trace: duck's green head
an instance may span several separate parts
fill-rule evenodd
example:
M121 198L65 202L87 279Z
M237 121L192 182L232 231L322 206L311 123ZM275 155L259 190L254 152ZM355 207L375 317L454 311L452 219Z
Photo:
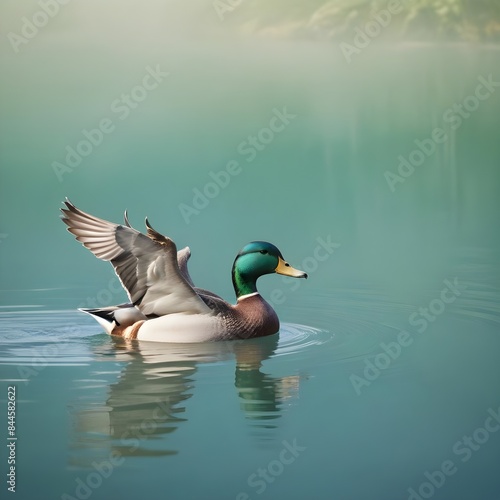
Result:
M234 262L232 272L233 285L238 298L244 295L256 292L256 280L261 276L267 274L276 273L291 277L302 278L307 278L307 274L290 266L284 259L281 253L277 247L270 243L262 241L254 241L244 246L237 256Z

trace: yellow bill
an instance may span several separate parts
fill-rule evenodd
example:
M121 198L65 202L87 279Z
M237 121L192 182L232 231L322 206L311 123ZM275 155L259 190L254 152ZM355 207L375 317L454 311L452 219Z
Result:
M307 273L294 268L280 257L278 257L279 260L278 265L275 270L276 273L287 276L298 278L306 278L308 277Z

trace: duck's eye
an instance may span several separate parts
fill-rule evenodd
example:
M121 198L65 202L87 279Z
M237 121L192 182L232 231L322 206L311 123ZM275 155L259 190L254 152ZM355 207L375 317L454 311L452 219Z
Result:
M269 253L268 252L267 250L266 250L261 250L260 253L264 255Z

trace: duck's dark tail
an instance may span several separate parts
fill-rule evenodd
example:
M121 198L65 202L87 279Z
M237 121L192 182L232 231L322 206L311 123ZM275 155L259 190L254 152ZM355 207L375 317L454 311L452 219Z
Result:
M138 321L144 320L148 319L132 304L127 302L127 304L123 304L101 308L80 308L79 310L93 317L104 329L110 335L116 326L128 327Z

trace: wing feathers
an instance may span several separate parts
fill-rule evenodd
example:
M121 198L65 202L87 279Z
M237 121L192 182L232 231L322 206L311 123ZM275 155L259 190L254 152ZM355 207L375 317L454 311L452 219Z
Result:
M125 210L124 215L124 222L126 226L130 228L132 227L128 219L128 214L127 210Z
M130 227L126 211L124 216L125 226L103 220L81 211L66 199L62 220L68 226L68 230L87 248L99 258L111 262L130 299L144 314L160 316L173 313L211 313L210 309L192 287L192 282L187 271L187 261L189 257L189 249L179 252L181 268L179 266L176 245L171 239L162 235L152 228L146 218L147 236Z
M194 288L194 284L189 274L187 265L191 254L189 247L185 247L177 252L177 258L179 269L181 273L189 284Z

